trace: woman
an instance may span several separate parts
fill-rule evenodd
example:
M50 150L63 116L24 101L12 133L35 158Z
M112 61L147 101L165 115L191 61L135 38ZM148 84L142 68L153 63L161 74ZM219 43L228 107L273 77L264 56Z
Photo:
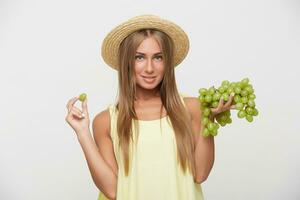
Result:
M214 140L212 136L205 138L201 135L202 128L201 123L201 106L197 97L186 97L177 91L174 69L186 57L189 47L189 43L187 35L178 25L154 15L141 15L130 19L113 29L106 37L102 45L102 57L109 66L118 71L119 89L118 101L96 115L92 122L93 132L92 136L89 127L89 119L86 99L82 104L82 111L74 106L79 97L72 98L67 105L69 112L66 120L76 132L80 144L83 150L94 182L100 191L98 199L142 200L199 200L203 199L201 183L206 180L212 168L214 160ZM226 104L221 99L218 108L213 109L211 118L221 112L231 108L232 96ZM81 117L82 112L85 116Z

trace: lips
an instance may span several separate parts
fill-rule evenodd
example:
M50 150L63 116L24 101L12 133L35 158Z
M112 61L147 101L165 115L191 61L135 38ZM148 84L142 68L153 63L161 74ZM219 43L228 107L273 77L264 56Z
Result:
M149 78L150 79L151 78L155 78L155 76L141 76L144 78Z

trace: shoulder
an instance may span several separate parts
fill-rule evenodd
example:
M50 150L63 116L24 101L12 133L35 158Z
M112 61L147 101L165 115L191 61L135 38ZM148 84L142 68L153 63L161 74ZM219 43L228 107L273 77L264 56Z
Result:
M191 114L192 120L200 120L201 114L201 104L198 98L197 97L189 96L184 96L183 98L187 108L190 114Z
M92 122L93 133L94 137L98 137L100 135L109 135L110 127L110 117L109 108L105 108L107 109L103 110L97 114L95 116Z

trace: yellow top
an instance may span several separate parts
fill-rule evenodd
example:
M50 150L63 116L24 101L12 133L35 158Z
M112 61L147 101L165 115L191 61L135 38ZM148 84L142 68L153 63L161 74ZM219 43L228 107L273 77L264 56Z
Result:
M188 169L186 174L182 170L179 163L177 163L177 147L174 133L170 122L166 116L160 119L152 120L138 120L139 128L139 134L138 143L136 147L133 144L129 149L133 160L130 161L130 167L128 177L125 176L122 153L118 146L118 136L116 130L117 111L114 105L110 104L109 106L109 110L111 118L111 139L112 137L114 151L118 166L117 200L200 200L204 200L201 185L194 182L193 177ZM108 200L103 193L99 192L98 200ZM185 105L183 97L189 95L180 94L182 102ZM132 147L135 153L132 155ZM160 121L161 119L161 129L160 131ZM133 133L135 133L134 126L133 127Z

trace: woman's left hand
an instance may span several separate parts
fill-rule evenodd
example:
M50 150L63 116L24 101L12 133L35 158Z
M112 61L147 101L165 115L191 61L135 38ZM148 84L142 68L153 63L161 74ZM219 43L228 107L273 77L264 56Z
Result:
M219 105L215 108L211 108L211 117L213 118L218 114L227 110L234 109L236 108L235 105L233 105L234 94L232 93L229 97L228 101L224 104L224 99L221 97L219 101Z

